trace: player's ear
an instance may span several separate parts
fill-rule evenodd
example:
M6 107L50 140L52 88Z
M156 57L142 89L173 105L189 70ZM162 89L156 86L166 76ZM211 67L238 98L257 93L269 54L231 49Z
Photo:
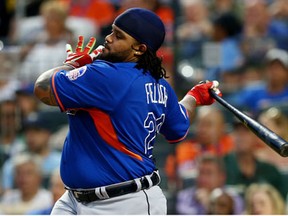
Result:
M148 47L144 44L139 44L135 45L132 45L132 49L134 50L134 55L135 55L139 56L144 54L146 52L147 48Z

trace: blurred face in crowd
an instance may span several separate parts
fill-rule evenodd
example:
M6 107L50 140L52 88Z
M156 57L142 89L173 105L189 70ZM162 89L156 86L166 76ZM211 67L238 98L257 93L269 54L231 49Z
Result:
M234 203L232 197L226 193L221 190L221 189L218 188L214 190L212 192L209 204L210 210L209 214L214 214L219 215L217 214L224 215L229 215L233 214L234 210Z
M42 128L38 128L30 127L32 128L27 128L25 131L26 142L28 147L31 152L36 153L41 153L47 149L49 140L51 134L50 131L47 130Z
M41 176L40 171L35 163L31 162L32 161L28 161L26 162L21 164L16 167L15 172L15 181L17 186L21 191L22 193L26 195L31 193L32 194L36 192L41 184Z
M182 0L183 14L185 15L186 19L192 22L198 22L203 20L207 18L207 9L204 4L203 1L199 0Z
M257 143L258 140L255 134L254 134L248 129L243 125L240 123L238 123L235 127L233 133L233 138L235 142L235 149L237 152L238 153L249 153L253 152L254 148Z
M257 29L257 28L262 31L266 26L269 21L269 15L268 11L267 6L264 0L245 0L245 5L244 11L245 15L244 17L246 22L249 27L250 25Z
M65 20L62 20L60 16L59 16L55 13L50 13L52 14L48 13L50 14L45 14L44 19L45 17L45 24L47 30L49 30L47 31L52 33L55 32L62 32L65 27L65 23L63 21Z
M22 113L24 117L26 117L31 113L37 111L38 107L38 101L37 101L35 96L31 94L32 95L24 94L18 94L17 97L17 102L19 106L20 110L21 108L21 113Z
M252 195L251 200L252 210L252 214L269 215L270 215L274 214L272 202L269 196L266 192L262 191L257 191Z
M67 16L67 8L62 4L58 1L46 1L41 7L41 14L44 20L45 27L49 35L50 36L55 37L60 34L62 34L65 30L66 29L65 24Z
M224 27L222 27L219 25L214 25L212 33L212 37L215 42L220 42L224 40L226 37L227 39L227 34L223 28Z
M288 71L284 66L282 63L277 60L274 60L268 64L266 70L266 74L267 80L270 84L271 85L275 86L280 85L287 85L288 81Z
M224 120L222 115L220 111L212 110L208 110L202 109L199 113L197 121L196 134L198 142L204 145L208 145L218 143L220 138L223 134L224 128Z
M218 187L220 187L224 184L225 178L224 173L221 171L220 170L217 164L213 162L211 162L205 161L207 162L202 162L199 164L197 180L196 180L198 188L204 188L209 190L210 191Z
M0 106L0 111L1 127L1 131L2 135L14 135L17 130L19 126L19 120L17 117L18 111L17 113L16 103L12 101L8 101L6 102L2 102Z

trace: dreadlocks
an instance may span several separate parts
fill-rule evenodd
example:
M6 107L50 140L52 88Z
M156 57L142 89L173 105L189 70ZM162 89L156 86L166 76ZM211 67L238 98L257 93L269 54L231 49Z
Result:
M146 73L149 71L153 77L157 80L161 79L162 78L168 78L166 71L162 66L162 58L159 58L156 54L156 52L153 52L149 49L147 49L147 50L139 59L136 66L137 69L143 69L145 74Z

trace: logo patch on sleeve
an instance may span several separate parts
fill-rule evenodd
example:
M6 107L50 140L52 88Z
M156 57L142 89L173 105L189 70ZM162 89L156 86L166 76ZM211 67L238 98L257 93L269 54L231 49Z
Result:
M72 70L66 73L66 77L67 76L69 80L75 80L82 76L83 76L87 69L87 66L83 66L83 67Z

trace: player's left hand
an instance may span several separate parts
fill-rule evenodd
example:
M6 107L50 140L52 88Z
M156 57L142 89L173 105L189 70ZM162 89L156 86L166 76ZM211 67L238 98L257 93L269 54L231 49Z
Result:
M210 105L214 103L215 101L215 99L211 96L209 92L211 89L215 91L219 96L223 96L222 95L221 91L217 88L219 84L219 82L217 81L201 81L201 82L192 88L187 94L191 96L195 99L196 103L197 106L206 105Z
M96 38L92 37L91 37L89 41L83 50L84 37L83 36L79 36L77 46L75 52L72 52L72 48L70 44L66 44L66 47L67 57L63 64L71 66L77 68L84 66L84 65L92 63L98 55L102 52L103 46L99 46L92 52L91 52L96 42Z

